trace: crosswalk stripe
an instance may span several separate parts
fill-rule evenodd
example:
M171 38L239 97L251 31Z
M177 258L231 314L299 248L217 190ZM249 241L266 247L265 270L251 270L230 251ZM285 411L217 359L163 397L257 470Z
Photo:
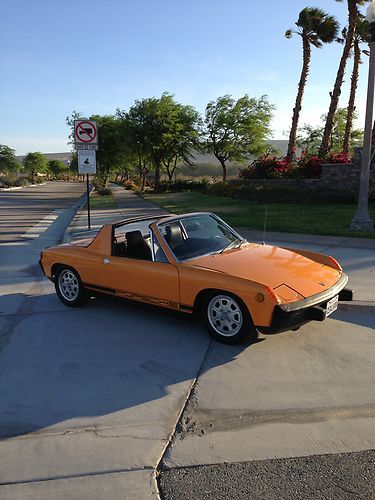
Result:
M62 210L55 210L51 212L23 234L22 237L25 238L38 238L43 232L47 230L50 225L57 219L62 212Z

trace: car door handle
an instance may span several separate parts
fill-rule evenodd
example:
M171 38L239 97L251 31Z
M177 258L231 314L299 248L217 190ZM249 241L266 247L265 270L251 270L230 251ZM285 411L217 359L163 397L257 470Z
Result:
M103 259L103 264L110 264L110 259L106 258Z

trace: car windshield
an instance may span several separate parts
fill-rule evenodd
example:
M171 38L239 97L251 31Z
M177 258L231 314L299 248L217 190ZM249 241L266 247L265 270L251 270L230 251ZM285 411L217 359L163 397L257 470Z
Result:
M177 260L181 261L213 253L223 252L227 249L242 245L245 240L236 233L223 221L218 217L211 214L196 214L198 215L185 216L180 219L159 223L158 226L161 233L167 242Z

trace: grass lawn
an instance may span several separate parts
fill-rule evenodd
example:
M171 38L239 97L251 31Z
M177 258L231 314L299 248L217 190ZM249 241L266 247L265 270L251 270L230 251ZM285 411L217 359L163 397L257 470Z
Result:
M356 205L338 205L292 204L261 204L243 200L236 200L224 197L211 196L193 192L185 192L181 193L169 193L157 195L145 195L144 198L167 210L172 213L178 213L200 211L208 211L216 213L232 226L259 230L263 229L266 205L268 207L267 231L271 231L342 236L375 238L375 232L351 231L347 229L356 211ZM370 208L371 219L375 221L375 207L373 203Z
M99 195L95 192L94 194L90 196L90 209L94 210L97 209L97 210L104 209L116 209L119 207L118 206L113 196L114 195ZM87 204L85 206L87 209Z

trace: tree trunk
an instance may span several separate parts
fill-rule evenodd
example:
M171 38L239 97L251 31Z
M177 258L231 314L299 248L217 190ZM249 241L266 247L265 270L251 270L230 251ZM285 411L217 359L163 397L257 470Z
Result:
M356 0L348 0L348 12L349 10L348 19L348 31L336 78L333 91L331 95L331 100L323 135L322 141L319 152L319 156L323 158L329 153L329 143L330 137L333 127L334 116L337 110L342 85L347 61L349 56L353 41L358 14L357 4Z
M299 117L301 109L302 100L306 83L309 70L309 66L311 57L311 50L310 45L307 39L303 37L303 64L299 82L297 95L293 112L292 124L289 137L288 148L287 155L286 156L288 161L293 161L295 154L295 148Z
M168 162L164 162L164 166L166 167L167 177L168 175L168 181L171 182L172 182L173 176L173 170L171 170L170 165L171 162L170 161Z
M158 193L160 189L160 177L161 165L161 161L158 159L155 163L155 168L154 187L154 193Z
M175 158L172 169L170 166L170 164L167 165L167 172L169 180L169 182L172 182L173 180L173 175L176 171L177 165L177 158ZM175 177L175 183L176 181L176 175Z
M359 68L361 54L358 40L354 40L354 55L353 68L351 80L351 86L350 93L347 110L347 117L342 150L347 153L349 151L350 143L350 138L353 122L353 118L355 107L355 101L357 85L358 84Z
M226 163L225 165L225 160L222 158L218 158L221 164L223 171L223 176L222 181L225 182L226 182L227 172Z

